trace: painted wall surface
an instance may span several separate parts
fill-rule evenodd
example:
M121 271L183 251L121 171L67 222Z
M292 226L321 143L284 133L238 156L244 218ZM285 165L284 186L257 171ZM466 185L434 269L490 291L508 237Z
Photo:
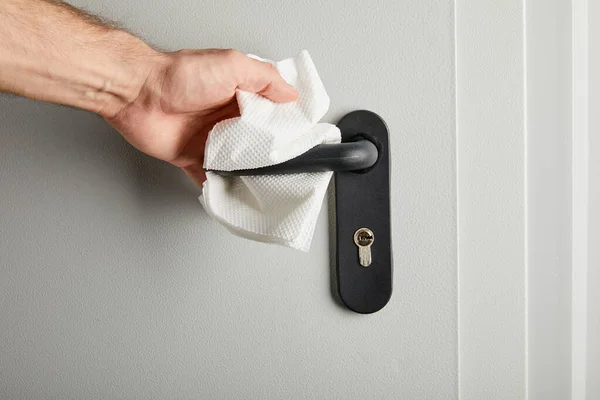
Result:
M206 216L196 198L199 192L176 168L146 157L131 147L99 117L82 111L0 95L0 398L25 399L35 398L322 399L457 399L457 309L454 36L454 4L451 0L361 1L171 1L77 0L74 4L111 18L162 49L229 47L275 59L290 57L308 48L333 101L326 120L334 122L349 111L366 108L382 115L391 129L393 233L395 269L393 298L381 312L367 316L351 313L337 304L331 296L329 224L327 206L320 216L311 252L303 253L235 238Z

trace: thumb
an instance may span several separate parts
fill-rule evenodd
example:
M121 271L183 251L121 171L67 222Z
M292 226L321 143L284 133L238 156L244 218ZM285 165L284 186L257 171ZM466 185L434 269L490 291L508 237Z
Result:
M275 102L281 103L294 101L298 98L298 93L296 89L285 81L273 64L257 60L244 55L244 60L239 63L237 67L240 72L241 81L238 84L238 88L242 90L259 94Z

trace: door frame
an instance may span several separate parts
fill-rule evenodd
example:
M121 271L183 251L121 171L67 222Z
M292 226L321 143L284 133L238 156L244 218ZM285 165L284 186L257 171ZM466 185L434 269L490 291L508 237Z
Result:
M513 0L501 2L494 0L455 0L456 31L458 276L459 399L488 398L569 399L578 400L600 398L600 283L600 154L600 114L589 110L600 109L600 28L591 22L600 19L600 4L587 0Z
M528 394L531 399L565 399L582 400L600 397L600 383L596 382L600 372L600 297L597 290L600 284L600 249L597 244L600 239L600 182L593 178L600 176L600 143L596 133L600 127L600 117L589 111L600 107L600 30L589 22L600 19L600 6L589 0L528 0L526 15L526 72L527 157L528 301Z

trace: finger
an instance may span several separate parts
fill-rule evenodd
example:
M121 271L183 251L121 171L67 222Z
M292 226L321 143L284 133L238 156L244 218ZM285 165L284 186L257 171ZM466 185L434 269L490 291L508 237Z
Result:
M175 161L177 166L185 166L189 163L195 162L199 159L203 157L208 134L214 127L217 123L223 120L241 116L236 101L232 102L208 115L200 117L197 121L192 122L190 128L190 134L186 136L186 143L182 150Z
M297 90L283 79L275 66L269 63L256 60L241 54L240 62L236 64L240 79L238 83L238 88L242 90L257 93L275 102L281 103L295 101L298 96Z
M208 115L200 117L199 119L190 123L189 133L184 134L185 144L177 156L174 160L169 160L170 163L180 168L184 168L195 164L202 165L207 138L209 133L217 123L223 120L241 116L236 102L232 101L227 105L220 109Z

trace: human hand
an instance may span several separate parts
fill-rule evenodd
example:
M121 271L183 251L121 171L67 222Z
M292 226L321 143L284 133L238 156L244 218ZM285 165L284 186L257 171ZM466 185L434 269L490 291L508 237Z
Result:
M250 58L238 51L211 49L207 50L184 50L172 53L161 53L154 56L148 75L137 97L114 115L105 116L106 120L122 134L126 140L143 152L181 168L199 187L206 178L203 166L204 149L208 133L218 121L239 116L239 112L235 98L236 89L257 93L275 102L288 102L297 99L297 91L283 79L273 65Z
M7 92L37 100L73 106L100 114L111 124L133 145L145 153L180 167L199 185L204 181L203 154L208 132L221 120L237 116L239 112L234 98L236 89L257 93L275 102L294 101L297 96L295 89L288 85L271 64L252 59L239 52L231 50L186 50L170 53L158 53L138 38L62 1L16 0L0 0L0 92Z

